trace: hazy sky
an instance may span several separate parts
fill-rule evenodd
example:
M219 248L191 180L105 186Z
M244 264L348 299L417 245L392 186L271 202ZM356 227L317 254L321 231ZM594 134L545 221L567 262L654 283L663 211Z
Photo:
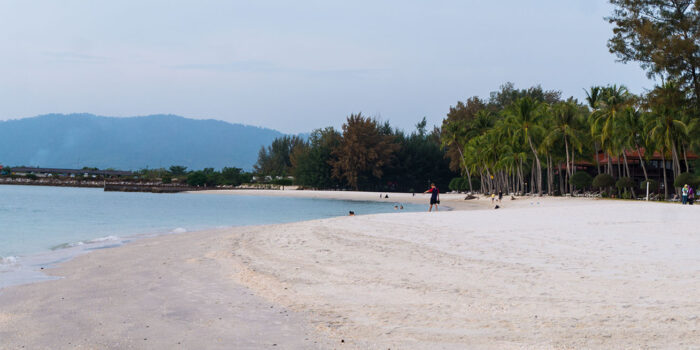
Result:
M349 113L361 112L384 119L401 128L409 129L425 115L430 124L439 124L451 105L472 95L486 96L508 80L523 88L536 84L581 98L585 88L595 84L622 83L637 93L653 85L636 65L618 64L605 46L612 29L603 18L612 10L605 0L581 0L341 1L144 1L43 1L5 0L0 5L0 119L13 119L48 113L85 112L111 116L127 116L168 113L197 118L210 118L274 128L284 132L305 132L322 126L340 126Z

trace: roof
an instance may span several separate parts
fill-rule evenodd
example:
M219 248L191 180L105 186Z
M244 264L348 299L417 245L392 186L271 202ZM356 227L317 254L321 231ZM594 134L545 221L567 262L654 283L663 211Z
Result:
M628 162L634 162L639 160L640 153L643 158L645 157L645 149L641 148L639 152L635 150L630 150L624 151ZM597 155L598 161L600 164L604 164L608 162L608 155L602 152ZM654 154L650 156L650 160L662 160L662 154L659 152L654 152ZM614 165L625 161L624 160L623 157L612 157L611 161ZM694 160L699 158L699 156L691 152L687 152L687 158L690 160ZM671 156L667 154L665 157L665 160L671 160Z

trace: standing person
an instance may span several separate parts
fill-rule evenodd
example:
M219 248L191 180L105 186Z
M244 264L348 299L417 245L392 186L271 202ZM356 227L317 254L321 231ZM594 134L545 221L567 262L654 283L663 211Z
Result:
M503 192L501 191L499 191L498 196L498 202L500 203L502 202Z
M686 183L682 189L682 203L683 205L687 204L688 198L688 193L689 193L688 189L688 185Z
M694 190L691 185L690 187L689 185L688 192L688 203L689 205L693 205L694 201L694 197L695 195Z
M440 202L439 197L439 190L434 183L431 183L431 188L425 191L424 193L431 193L430 205L429 212L431 212L434 204L435 210L438 211L438 206Z

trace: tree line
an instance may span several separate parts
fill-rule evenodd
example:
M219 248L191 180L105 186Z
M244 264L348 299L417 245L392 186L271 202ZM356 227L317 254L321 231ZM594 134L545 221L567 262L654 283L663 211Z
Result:
M348 116L340 131L330 127L314 130L306 140L296 136L286 136L278 138L269 146L262 148L259 153L258 161L254 168L257 173L273 176L292 176L296 184L307 188L328 189L345 189L381 191L403 191L410 192L421 191L433 183L446 187L451 179L456 175L450 168L440 141L440 131L437 127L429 132L425 118L418 123L415 130L409 134L401 130L392 127L389 122L381 122L375 118L364 116L360 113Z

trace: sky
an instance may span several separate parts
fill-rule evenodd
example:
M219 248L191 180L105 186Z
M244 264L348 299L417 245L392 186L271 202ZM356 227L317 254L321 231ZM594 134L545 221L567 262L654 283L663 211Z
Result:
M603 19L613 10L606 0L449 0L257 1L172 0L52 1L2 0L0 6L0 120L21 118L50 113L88 113L120 117L156 114L175 114L191 118L215 119L276 129L288 133L300 133L327 126L340 127L349 114L358 112L379 118L408 131L425 116L430 125L439 125L451 106L474 95L485 97L505 82L513 82L518 89L540 84L546 89L561 90L564 96L585 97L584 89L594 85L623 84L636 94L654 86L637 65L619 63L605 46L613 28Z

